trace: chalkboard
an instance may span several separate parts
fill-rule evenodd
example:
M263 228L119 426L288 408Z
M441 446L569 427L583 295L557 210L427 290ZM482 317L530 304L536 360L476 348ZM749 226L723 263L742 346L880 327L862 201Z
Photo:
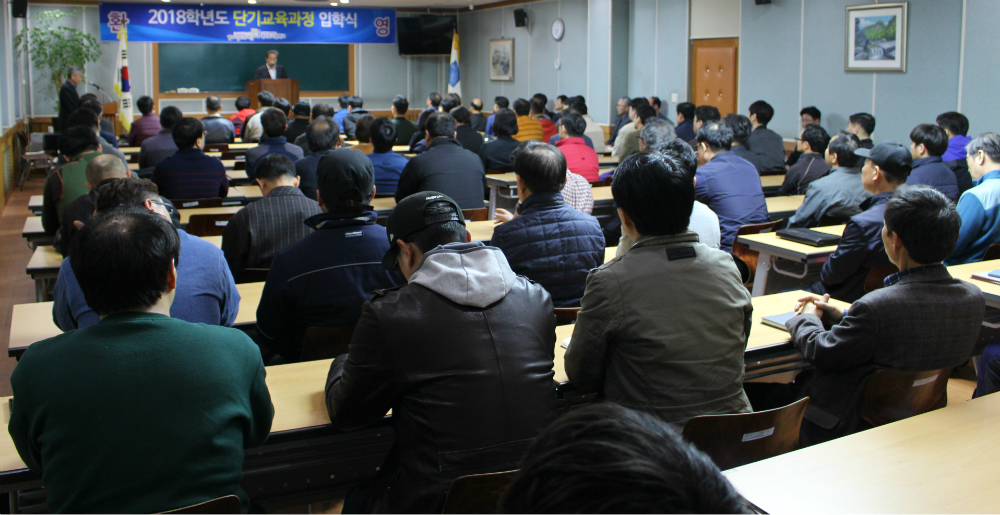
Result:
M346 91L350 89L349 78L349 45L333 44L254 44L244 43L230 44L208 43L159 43L159 92L195 87L204 92L244 92L246 82L254 79L255 70L264 64L266 52L271 49L279 50L279 63L284 66L289 78L299 80L301 91Z

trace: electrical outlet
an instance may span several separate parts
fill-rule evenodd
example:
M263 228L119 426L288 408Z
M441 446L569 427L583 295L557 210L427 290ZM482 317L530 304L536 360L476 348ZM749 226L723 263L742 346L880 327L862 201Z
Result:
M675 103L674 104L678 103L679 97L678 93L674 92L676 93L671 93L671 103Z

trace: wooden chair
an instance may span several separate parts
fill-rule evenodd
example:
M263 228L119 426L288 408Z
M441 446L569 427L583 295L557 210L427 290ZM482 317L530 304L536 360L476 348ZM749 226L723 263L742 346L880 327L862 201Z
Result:
M374 152L374 146L370 143L360 143L350 148L358 150L366 154L370 154Z
M171 203L178 209L203 208L222 207L222 198L206 198L204 199L176 200L171 199Z
M779 455L795 450L798 446L800 427L810 398L806 397L794 403L780 408L753 413L724 415L708 415L691 418L683 429L683 437L711 457L721 471Z
M607 175L601 182L600 186L611 186L613 181L614 176L613 172L612 174Z
M488 208L484 208L472 209L466 209L462 210L463 217L467 220L475 222L476 221L486 221L488 214Z
M188 233L198 237L211 236L221 236L230 218L232 218L233 214L226 213L224 214L198 214L190 216L187 229Z
M1000 259L1000 244L992 244L987 250L984 254L981 261L987 261L991 260Z
M311 327L307 329L303 341L301 361L310 361L334 358L340 355L348 353L349 344L356 326L350 326L322 327Z
M555 308L554 311L557 326L563 325L567 325L575 323L578 314L581 308L577 307L570 308Z
M269 269L265 268L246 268L241 272L239 283L249 283L262 282L266 281Z
M497 513L500 498L507 487L513 480L517 471L502 472L464 476L454 480L447 494L442 513L449 514L482 513L482 514Z
M211 515L238 514L242 513L242 508L240 500L236 495L230 495L197 504L173 510L161 512L167 514L207 514Z
M885 278L899 271L896 266L890 264L888 266L873 268L868 275L864 284L864 290L866 293L874 291L883 287Z
M888 369L876 370L869 379L862 396L859 406L859 413L861 418L876 427L947 406L947 383L953 367L948 367L942 369L916 372Z
M488 175L501 174L514 173L514 169L512 168L491 168L486 170L486 174Z
M766 223L746 225L740 227L737 232L732 248L732 254L741 259L745 263L749 270L749 279L747 283L754 281L755 272L759 255L757 251L750 251L747 246L738 241L738 237L742 235L757 234L775 231L783 227L785 223L785 219Z
M247 164L246 160L237 160L234 164L233 170L236 171L246 170L246 164Z

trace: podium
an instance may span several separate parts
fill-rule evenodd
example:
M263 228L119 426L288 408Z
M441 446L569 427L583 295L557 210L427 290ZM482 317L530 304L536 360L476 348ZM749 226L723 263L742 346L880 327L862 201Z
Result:
M263 91L270 91L276 98L280 97L285 98L293 105L299 100L299 81L292 79L270 79L263 78L246 82L246 91L251 103L252 108L257 109L260 107L257 101L257 94Z

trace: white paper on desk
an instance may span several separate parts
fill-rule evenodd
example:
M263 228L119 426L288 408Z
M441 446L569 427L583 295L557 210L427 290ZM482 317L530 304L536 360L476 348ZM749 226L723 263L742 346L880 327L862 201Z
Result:
M569 346L571 341L571 337L566 337L561 343L561 347L565 348L563 349L568 349Z

